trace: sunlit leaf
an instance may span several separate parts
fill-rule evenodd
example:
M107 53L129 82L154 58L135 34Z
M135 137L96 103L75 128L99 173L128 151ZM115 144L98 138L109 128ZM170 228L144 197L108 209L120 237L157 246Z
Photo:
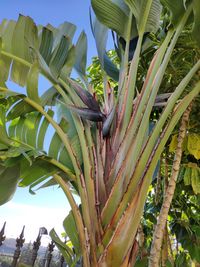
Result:
M76 255L80 255L80 246L78 234L75 221L73 215L72 211L71 210L68 216L67 216L63 222L63 224L65 231L67 235L70 239L73 245L74 249L76 253Z
M104 0L100 1L96 0L92 0L91 3L97 17L100 22L105 25L109 28L115 31L121 36L125 38L126 38L126 29L128 21L128 16L124 12L118 5L111 1Z
M161 11L162 10L161 5L159 0L153 0L151 5L150 12L149 10L147 21L145 26L144 29L145 32L155 32L158 30L159 26ZM125 0L125 3L129 6L135 17L137 22L138 30L140 32L143 26L144 17L146 9L147 3L147 1L145 0Z

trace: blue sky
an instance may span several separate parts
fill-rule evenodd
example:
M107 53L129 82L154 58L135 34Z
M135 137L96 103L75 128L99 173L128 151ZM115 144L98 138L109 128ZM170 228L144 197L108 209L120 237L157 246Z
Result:
M39 190L35 196L30 195L27 189L18 189L13 199L8 203L0 207L0 229L4 221L7 221L7 228L6 235L16 237L20 232L23 225L25 224L26 226L25 236L27 236L27 241L37 235L38 228L41 226L46 226L49 230L54 226L60 233L62 230L61 226L63 221L69 210L69 206L62 191L55 187L50 189L45 189ZM19 14L27 15L33 18L36 23L44 25L48 23L52 24L53 26L57 26L63 22L68 21L75 24L77 27L77 35L75 35L75 40L82 30L85 30L88 37L88 62L91 62L91 57L97 54L96 53L95 44L90 30L89 13L90 0L39 0L1 0L0 16L0 20L5 19L3 18L17 20Z

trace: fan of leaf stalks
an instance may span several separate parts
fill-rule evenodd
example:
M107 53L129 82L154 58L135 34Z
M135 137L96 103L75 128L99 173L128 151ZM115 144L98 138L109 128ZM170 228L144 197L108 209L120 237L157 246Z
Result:
M134 266L136 258L135 248L137 231L142 215L145 202L155 169L167 141L174 128L187 108L200 91L200 81L196 81L188 94L181 98L183 92L195 75L200 66L199 58L188 73L170 95L159 118L150 131L150 116L156 100L160 98L158 93L174 48L181 33L187 23L193 24L192 34L199 42L200 12L199 0L188 1L130 0L111 1L107 0L92 0L91 4L95 14L91 14L92 30L96 41L99 58L104 74L104 102L99 104L87 79L85 71L86 63L87 40L84 31L80 36L76 44L71 44L76 27L69 23L64 23L57 29L50 25L37 27L29 17L20 16L17 22L4 20L0 26L1 45L0 50L0 160L0 203L3 204L11 198L17 186L30 186L30 192L34 194L33 187L45 187L57 184L63 189L71 206L71 211L64 222L65 229L74 249L61 241L53 229L51 235L64 256L69 266L102 267ZM170 21L165 29L166 34L159 47L155 47L155 53L149 67L141 88L138 87L137 79L141 53L148 47L148 34L157 32L161 21L161 11L163 7ZM120 69L110 61L105 51L108 29L113 31L116 49L121 60ZM38 88L39 73L52 82L52 87L42 94ZM24 88L23 93L15 92L6 86L8 78ZM108 75L118 82L117 95L108 83ZM76 70L82 80L81 84L70 78L72 67ZM74 199L74 193L79 194L81 205L78 206ZM49 130L51 128L51 134L48 138Z

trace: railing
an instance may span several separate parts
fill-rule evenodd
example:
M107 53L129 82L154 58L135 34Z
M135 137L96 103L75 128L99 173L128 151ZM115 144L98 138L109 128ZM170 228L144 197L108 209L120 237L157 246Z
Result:
M0 267L8 266L13 267L26 267L30 266L41 267L62 267L66 266L63 256L57 251L55 251L55 245L53 241L50 242L46 248L46 251L44 257L38 256L38 252L41 246L41 241L42 235L48 235L47 231L45 227L40 227L38 235L35 241L27 246L27 244L26 243L26 249L24 245L25 241L24 235L25 225L23 228L20 234L16 239L16 241L14 253L9 253L1 252L1 247L5 242L6 238L5 233L6 226L6 222L5 222L0 232ZM54 252L57 252L57 260L55 261L53 256ZM7 261L2 261L2 259L5 259L6 257ZM23 254L27 256L23 256L23 255Z

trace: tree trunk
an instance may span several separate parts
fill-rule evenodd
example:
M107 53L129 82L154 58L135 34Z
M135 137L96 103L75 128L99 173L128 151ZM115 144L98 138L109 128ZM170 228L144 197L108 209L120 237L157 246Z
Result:
M162 266L162 267L166 267L166 262L168 258L169 254L168 256L168 234L167 223L164 230L163 242L162 247L162 251L161 255L162 259L161 258Z
M182 146L184 138L186 134L186 130L189 118L189 116L191 109L191 105L190 105L183 115L180 127L178 138L178 142L177 146L173 163L171 177L165 195L161 209L160 214L158 218L156 227L154 232L152 245L149 260L149 267L158 267L159 265L160 255L163 238L164 231L170 206L172 201L176 185L176 183L180 167L181 160L182 156Z

